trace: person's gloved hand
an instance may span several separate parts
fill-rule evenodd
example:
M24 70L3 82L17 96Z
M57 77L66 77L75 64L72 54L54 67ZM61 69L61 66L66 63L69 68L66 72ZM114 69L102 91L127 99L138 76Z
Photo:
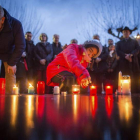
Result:
M81 80L81 84L82 88L86 88L91 82L91 77L90 76Z
M40 62L43 66L44 65L46 64L46 60L45 59L41 59Z

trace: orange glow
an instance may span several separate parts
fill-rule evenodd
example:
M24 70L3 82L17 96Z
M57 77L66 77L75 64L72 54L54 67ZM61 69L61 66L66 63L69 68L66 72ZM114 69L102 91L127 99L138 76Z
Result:
M80 93L80 85L72 85L72 93L76 94Z

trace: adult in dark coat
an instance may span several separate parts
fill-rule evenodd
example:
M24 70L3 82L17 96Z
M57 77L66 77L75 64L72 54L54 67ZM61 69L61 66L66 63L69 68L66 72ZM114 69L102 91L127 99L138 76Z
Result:
M26 50L25 48L26 54L26 60L28 69L27 74L28 81L32 83L33 85L34 77L34 63L35 59L34 56L34 52L35 46L33 41L32 40L32 33L30 32L26 32L25 38L26 40Z
M113 44L109 46L108 49L108 56L106 60L107 64L107 68L106 72L105 76L106 74L106 84L112 84L113 86L114 91L116 91L118 82L117 81L118 74L117 69L117 65L119 57L117 55L116 50L114 45Z
M139 67L138 58L137 56L139 51L139 45L137 41L132 39L129 37L132 32L132 30L131 30L127 27L125 27L122 32L123 34L123 39L116 44L116 47L117 53L120 58L118 63L118 67L119 71L122 71L122 74L125 75L129 75L131 76L132 84L132 92L138 92L137 88L138 88L136 80L137 81L138 81L139 75L139 71L140 71Z
M61 43L59 41L59 35L55 34L53 36L53 41L52 45L53 51L53 60L56 56L57 55L63 50L62 47Z
M16 79L15 75L16 69L16 65L22 54L25 48L25 41L22 26L20 22L16 19L10 16L8 12L3 8L0 5L0 58L4 63L5 69L6 87L6 93L12 93L14 84L16 83Z
M34 51L35 59L36 67L37 73L36 71L37 77L37 81L44 81L46 84L46 69L48 65L51 61L53 57L53 51L52 46L48 41L47 43L48 38L46 34L44 33L43 32L40 36L40 41L42 42L37 43L35 48ZM46 85L46 93L49 93L49 89Z
M91 78L93 83L98 84L96 85L100 88L98 88L98 92L101 92L101 86L103 82L104 84L105 80L105 72L107 69L107 65L106 60L108 56L108 52L106 48L107 47L103 47L102 53L100 54L98 58L92 60L91 64L90 65L89 74L90 72Z

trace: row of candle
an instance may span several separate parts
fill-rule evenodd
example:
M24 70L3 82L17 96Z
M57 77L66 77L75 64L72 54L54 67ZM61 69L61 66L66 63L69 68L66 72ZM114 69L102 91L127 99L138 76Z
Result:
M44 94L45 92L45 83L43 81L39 81L37 84L37 94ZM5 92L5 80L4 78L0 78L0 94L4 94ZM75 94L79 94L80 92L80 85L72 85L72 93ZM105 88L106 94L113 94L113 87L111 86L106 86ZM90 87L90 94L97 94L97 86L93 85L91 86ZM30 84L29 83L28 92L30 94L34 94L34 87ZM15 85L13 88L13 94L19 94L19 88ZM60 94L60 91L59 86L55 86L54 89L54 94ZM63 92L63 95L66 95L67 92Z
M72 93L75 94L79 94L80 92L80 85L72 85ZM108 94L113 94L113 86L109 85L108 85L106 86L105 87L105 93ZM97 86L93 85L91 86L90 87L90 95L94 95L97 94ZM59 86L55 86L54 89L53 93L56 94L60 94L60 91Z
M37 94L45 94L45 82L43 81L39 81L37 84ZM0 78L0 94L5 94L5 78ZM34 94L35 92L34 87L30 84L29 83L28 92L30 94ZM15 85L14 84L13 90L13 94L19 94L19 88Z

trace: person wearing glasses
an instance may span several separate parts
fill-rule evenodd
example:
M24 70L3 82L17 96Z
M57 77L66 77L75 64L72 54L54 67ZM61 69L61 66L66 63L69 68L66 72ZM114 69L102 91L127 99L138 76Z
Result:
M26 45L26 50L25 48L26 56L26 60L28 69L27 72L27 78L29 83L34 84L34 81L33 83L34 79L34 66L35 68L34 64L35 66L34 53L35 46L33 41L32 38L33 35L32 34L29 30L28 33L27 31L25 35Z

